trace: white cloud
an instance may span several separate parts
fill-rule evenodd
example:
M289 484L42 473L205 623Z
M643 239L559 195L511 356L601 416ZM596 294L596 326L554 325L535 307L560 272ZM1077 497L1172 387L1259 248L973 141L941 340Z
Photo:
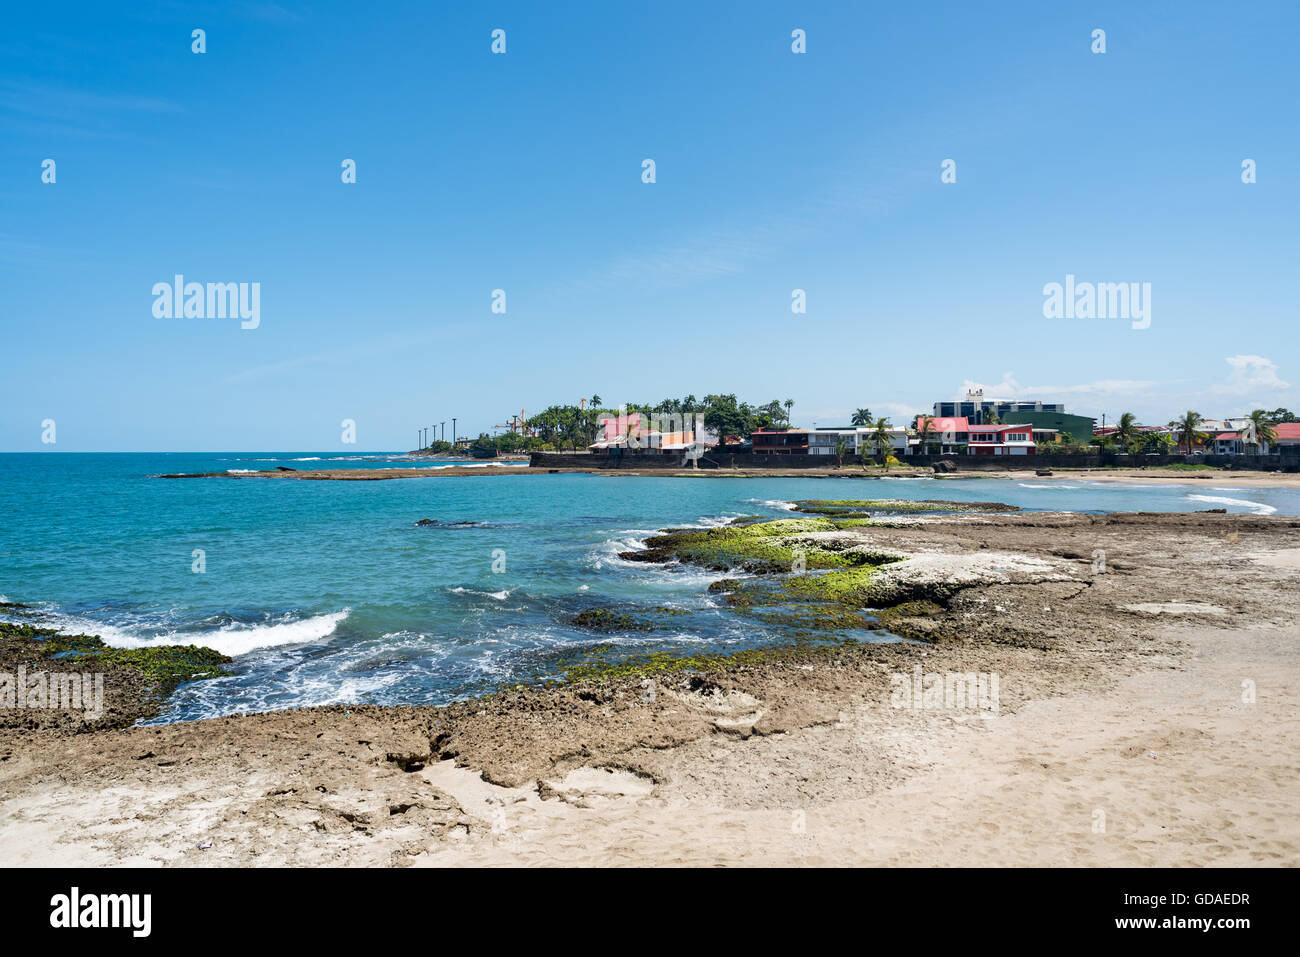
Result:
M1257 390L1277 390L1289 388L1289 384L1278 377L1276 364L1269 359L1256 355L1236 355L1224 358L1231 370L1227 379L1210 390L1213 394L1228 395L1241 395Z

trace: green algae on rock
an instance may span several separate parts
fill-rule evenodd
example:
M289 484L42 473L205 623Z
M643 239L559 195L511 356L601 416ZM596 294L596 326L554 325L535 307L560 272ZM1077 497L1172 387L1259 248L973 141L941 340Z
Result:
M654 629L653 624L632 616L604 608L594 608L583 611L570 619L571 623L579 627L600 631L649 631Z
M52 629L0 622L0 642L11 648L10 643L24 643L41 658L109 669L128 668L137 670L162 694L171 693L181 682L230 675L220 665L231 662L232 658L208 648L192 645L170 645L128 649L110 647L94 635L63 635Z
M796 569L801 559L804 568L823 569L851 566L856 563L854 553L836 551L826 544L798 540L798 536L819 532L836 531L835 523L825 518L777 520L739 526L731 525L707 529L670 530L647 539L645 549L620 553L622 559L645 562L664 562L675 560L717 571L741 570L756 573L788 572Z
M21 708L0 710L0 726L74 734L101 729L126 727L143 718L153 717L161 710L167 695L183 682L229 675L221 666L232 659L211 649L197 646L162 646L132 649L111 648L96 636L59 634L55 629L0 621L0 671L13 675L21 667L29 674L46 673L51 677L94 673L97 681L102 674L103 702L102 715L95 716L67 708Z
M579 657L562 663L566 673L562 684L574 684L612 679L647 676L680 672L716 673L776 662L799 662L813 660L840 653L847 646L861 645L856 639L832 640L821 637L815 640L798 640L782 645L708 654L681 654L663 651L612 658L613 646L603 645L588 649Z

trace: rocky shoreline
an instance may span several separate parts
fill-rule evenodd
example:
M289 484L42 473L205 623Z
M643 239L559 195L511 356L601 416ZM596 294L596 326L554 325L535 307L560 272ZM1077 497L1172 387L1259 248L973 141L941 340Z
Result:
M931 478L941 482L986 479L1013 481L1065 481L1082 478L1102 482L1125 482L1135 480L1157 484L1184 484L1201 481L1230 481L1255 486L1300 488L1300 475L1270 471L1211 469L1204 471L1185 471L1161 469L1089 468L1053 468L1049 476L1031 468L993 472L976 469L937 473L931 468L894 467L887 470L879 467L809 468L745 468L694 470L690 469L573 467L545 468L485 464L477 466L451 466L436 469L422 468L268 470L249 472L168 473L156 476L165 479L199 479L206 478L328 481L376 481L415 478L520 475L587 474L613 478L633 476L669 478L718 479L737 478L843 478L860 479Z
M658 543L661 560L758 562L739 581L759 595L748 606L755 615L815 604L818 615L864 614L908 641L801 644L734 655L588 665L567 683L509 689L442 708L333 707L70 735L55 728L0 726L0 807L11 824L0 842L6 860L21 862L25 842L40 841L48 861L235 864L668 863L932 863L942 847L926 838L937 814L961 818L972 798L952 803L915 783L961 766L969 791L1006 810L982 812L1004 835L1035 826L1028 806L1075 794L1051 814L1078 814L1077 831L986 847L999 861L1057 846L1046 861L1156 863L1264 862L1295 850L1294 698L1289 691L1300 612L1300 517L1205 514L1098 514L891 510L876 502L775 522ZM997 675L997 717L891 706L899 676L923 672ZM1088 816L1096 803L1157 817L1166 806L1181 816L1158 845L1089 838ZM1178 691L1172 700L1205 706L1148 746L1142 730L1175 719L1178 708L1150 711L1150 689L1195 679L1197 692ZM764 588L861 573L870 599L836 586L767 603ZM1117 806L1077 769L1102 760L1133 791ZM1019 748L1050 750L1076 740L1081 751L1030 770L1016 764ZM1237 715L1242 668L1260 683L1263 720ZM1177 763L1183 778L1125 777L1148 752ZM1212 804L1218 854L1187 823ZM893 825L907 833L866 837L904 806L917 814ZM803 576L780 569L798 550L814 558ZM791 813L807 815L810 837L791 838ZM215 848L194 859L194 840L207 837ZM981 763L962 763L970 748L987 750ZM730 603L738 590L726 585L714 592ZM1028 775L1012 794L997 785ZM1224 678L1205 674L1222 657ZM1014 729L1014 747L997 729Z

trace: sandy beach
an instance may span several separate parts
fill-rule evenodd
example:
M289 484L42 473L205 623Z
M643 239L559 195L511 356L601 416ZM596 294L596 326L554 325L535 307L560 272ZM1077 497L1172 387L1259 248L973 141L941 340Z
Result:
M906 515L868 527L794 534L790 544L894 556L872 580L885 625L908 642L793 648L697 665L596 675L561 685L516 688L441 708L326 707L149 727L88 731L70 724L0 727L0 858L14 864L156 865L317 864L417 866L570 864L1261 865L1293 865L1300 850L1300 776L1297 772L1300 518L1208 514L1091 516L1061 513ZM996 708L900 705L897 690L921 674L997 676Z

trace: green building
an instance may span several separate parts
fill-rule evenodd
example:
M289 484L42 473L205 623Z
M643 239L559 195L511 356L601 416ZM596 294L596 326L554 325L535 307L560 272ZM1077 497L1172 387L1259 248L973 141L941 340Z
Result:
M1077 442L1086 444L1090 441L1096 421L1094 418L1054 411L1009 411L1000 417L1003 424L1029 424L1038 429L1053 429L1062 434L1067 433Z

